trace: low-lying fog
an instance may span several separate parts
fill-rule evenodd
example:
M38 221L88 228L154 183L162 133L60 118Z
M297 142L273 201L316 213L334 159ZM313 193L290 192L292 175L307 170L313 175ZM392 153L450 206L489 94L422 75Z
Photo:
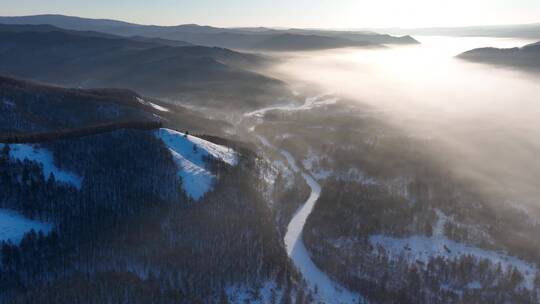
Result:
M299 85L317 86L326 93L332 93L372 107L374 113L394 123L410 135L429 139L437 145L437 155L459 174L476 182L485 190L494 194L503 194L507 202L522 201L539 207L540 186L540 76L503 68L466 62L456 58L458 54L471 49L484 46L503 47L521 46L533 41L495 38L484 38L416 37L423 44L415 46L395 46L384 49L346 49L286 54L282 63L274 67L271 72L277 76Z

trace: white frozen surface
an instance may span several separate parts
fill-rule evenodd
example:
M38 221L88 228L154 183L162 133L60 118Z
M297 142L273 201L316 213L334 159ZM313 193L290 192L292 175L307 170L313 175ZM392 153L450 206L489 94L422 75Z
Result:
M322 96L317 96L311 97L306 98L304 104L298 105L293 103L285 105L275 106L260 109L252 112L246 113L243 115L253 117L257 117L262 118L267 112L276 110L283 111L295 111L308 110L319 107L333 104L337 103L338 99L334 97Z
M294 158L288 151L282 150L281 153L287 160L291 168L294 172L299 172L299 169Z
M77 175L77 174L59 169L54 163L52 153L48 150L37 145L23 144L10 144L10 158L22 161L26 160L39 163L42 166L45 179L48 179L51 173L53 173L56 181L72 185L79 189L81 188L83 178ZM0 144L0 148L1 150L5 144Z
M357 303L360 299L360 295L349 291L332 280L314 264L302 240L302 231L307 219L320 195L321 189L319 184L308 174L302 173L303 177L311 188L311 193L308 199L305 203L297 212L289 224L287 230L284 240L286 247L287 253L308 283L312 290L318 289L315 298L324 303ZM286 154L290 155L287 151L281 151Z
M147 105L159 111L164 112L169 112L170 110L168 108L155 104L151 102L145 101L144 99L137 97L136 96L137 101L142 104Z
M0 241L6 241L10 240L12 243L16 244L20 243L24 234L32 230L33 228L36 232L41 231L46 234L52 230L52 224L33 220L27 218L14 211L6 209L0 209Z
M235 166L238 162L237 153L226 147L209 142L200 138L189 135L187 136L183 133L168 129L160 129L155 133L166 145L169 149L178 168L178 175L182 178L184 191L194 200L198 200L212 188L215 177L205 166L204 157L210 157L220 160L230 165Z
M272 147L272 146L268 140L264 137L259 135L257 135L257 137L262 144L267 147Z
M156 104L149 102L149 105L155 109L160 111L163 112L169 112L169 109L162 106L160 106Z
M301 172L303 177L311 189L311 193L308 199L300 209L296 213L289 224L284 239L287 253L295 265L302 274L312 291L317 290L317 294L314 294L315 299L324 303L340 304L341 303L359 303L361 297L357 294L349 291L332 280L314 264L302 240L302 231L308 217L312 211L320 195L321 189L319 184L309 174ZM286 158L291 168L296 172L300 171L293 156L287 151L281 149L281 154ZM275 149L269 141L264 136L257 136L260 142L268 148Z

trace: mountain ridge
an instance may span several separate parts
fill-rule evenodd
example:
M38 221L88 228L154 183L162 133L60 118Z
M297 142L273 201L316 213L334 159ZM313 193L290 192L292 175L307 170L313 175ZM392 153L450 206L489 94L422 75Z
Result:
M500 66L506 66L531 71L540 72L540 41L529 44L522 47L506 48L498 48L488 47L473 49L458 55L457 58L473 62L490 64Z
M410 36L399 37L354 31L331 31L323 30L291 29L283 30L279 29L259 28L255 30L248 28L223 28L193 24L184 24L171 26L143 25L121 21L105 19L95 19L58 15L35 15L33 16L0 17L0 23L19 24L50 24L63 28L74 30L89 30L124 36L140 36L184 41L189 43L207 46L215 46L236 49L258 49L262 45L269 45L269 49L289 51L291 47L286 46L282 49L278 48L279 44L271 45L272 40L266 40L276 35L291 34L298 40L305 39L304 35L312 35L321 36L321 43L314 46L312 39L308 47L301 48L299 42L293 49L321 49L346 46L348 47L368 45L391 44L397 43L402 44L415 44L419 43ZM328 40L335 40L330 44ZM350 40L341 40L346 38Z
M187 103L212 107L225 105L230 108L248 108L274 101L274 93L280 92L287 97L287 87L280 81L251 71L251 68L266 64L268 59L258 55L241 53L222 48L189 45L185 46L172 46L161 41L135 40L125 37L96 35L92 32L83 32L60 30L46 26L32 26L0 25L0 73L17 78L22 78L64 86L87 88L111 87L135 90L145 95L172 101L183 100ZM245 91L251 91L256 98L246 98Z

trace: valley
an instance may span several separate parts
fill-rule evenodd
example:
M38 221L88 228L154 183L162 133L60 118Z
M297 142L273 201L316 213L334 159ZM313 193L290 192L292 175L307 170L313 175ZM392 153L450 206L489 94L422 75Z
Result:
M540 303L540 214L537 155L540 150L539 102L540 80L533 63L537 44L530 35L505 37L393 36L371 31L251 27L227 28L195 25L153 26L110 20L51 15L0 18L0 303L252 303L256 304L465 303ZM513 64L504 63L499 56L511 56Z

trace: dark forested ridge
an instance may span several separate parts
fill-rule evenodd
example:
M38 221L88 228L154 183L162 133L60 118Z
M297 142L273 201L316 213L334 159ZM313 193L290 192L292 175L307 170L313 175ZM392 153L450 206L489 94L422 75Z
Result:
M534 71L536 72L540 71L540 42L527 45L526 46L506 49L490 48L489 47L470 50L459 55L458 58L474 62L491 64L501 66L512 67L530 71Z
M2 145L0 156L0 209L17 211L26 218L52 223L54 229L48 234L29 231L19 243L1 242L0 303L214 303L228 300L226 290L242 287L249 291L247 297L253 300L262 298L261 290L271 293L276 302L294 297L303 290L302 282L289 263L278 230L273 222L274 216L260 192L263 182L260 177L257 156L244 145L211 135L199 136L220 144L234 147L239 157L238 165L232 166L215 159L206 159L206 166L216 178L211 191L196 202L188 197L170 151L152 130L163 122L172 127L174 120L156 120L156 110L138 101L139 96L129 91L62 89L2 77L0 98L2 131L17 133L19 141L30 138L34 148L49 151L57 168L81 177L80 187L59 180L53 173L46 175L41 163L30 160L13 158L10 150L15 146ZM124 122L135 117L141 120Z
M134 124L144 128L155 127L158 122L164 125L205 134L222 135L225 129L229 127L227 123L214 119L210 120L197 112L178 105L168 104L153 98L144 97L130 90L108 89L68 89L0 76L0 108L2 112L2 120L0 120L0 133L5 140L8 135L26 133L25 137L62 130L68 133L79 130L74 133L90 128L113 128L119 124ZM155 107L159 106L168 111L159 110Z
M19 143L39 143L77 138L104 133L106 133L122 129L149 130L159 129L163 124L159 121L130 121L126 122L122 122L112 123L90 126L82 128L58 130L50 132L32 133L16 134L18 133L6 134L0 134L0 143L8 144Z

